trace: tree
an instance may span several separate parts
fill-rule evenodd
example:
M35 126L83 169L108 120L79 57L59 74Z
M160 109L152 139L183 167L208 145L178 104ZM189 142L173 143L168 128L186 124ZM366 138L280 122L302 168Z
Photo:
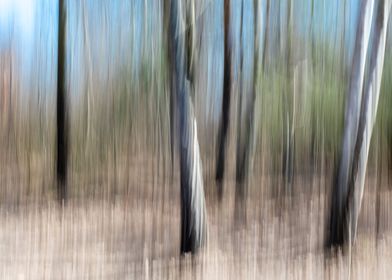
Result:
M341 246L347 243L351 246L355 242L357 224L363 192L369 146L376 115L385 50L386 32L389 14L391 7L391 0L379 0L377 8L375 32L372 45L368 78L363 89L363 80L366 54L369 38L370 28L374 3L370 0L362 0L357 30L355 46L348 93L346 103L344 133L338 172L332 195L332 202L329 228L327 234L327 246Z
M286 84L285 91L283 94L283 109L282 111L284 115L283 120L283 125L287 129L283 129L284 135L283 144L284 142L283 159L283 175L285 179L285 186L290 189L292 183L294 164L294 132L295 134L294 125L295 112L294 107L295 93L293 85L293 49L293 9L292 0L288 0L287 7L287 20L286 49L285 57L286 61Z
M364 87L364 93L361 106L361 113L359 122L358 133L354 150L353 165L352 170L350 175L347 207L350 211L349 215L350 231L351 234L350 238L354 243L356 236L356 232L358 219L363 193L366 171L369 148L373 129L376 118L381 82L385 51L386 39L386 33L391 4L391 0L380 0L378 4L376 17L374 37L372 42L372 46L370 59L369 74Z
M255 0L253 9L254 13L253 17L254 31L253 74L250 80L251 88L249 91L245 91L243 85L243 46L241 46L240 54L241 64L240 91L238 104L237 135L236 158L236 177L235 204L237 217L241 220L245 218L245 207L241 207L241 204L247 196L247 185L246 178L248 177L252 162L251 155L253 148L253 141L255 130L253 126L254 122L254 110L256 94L256 85L258 69L258 52L259 48L258 43L259 39L258 34L258 0ZM244 3L242 3L241 14L241 36L242 38L243 21L243 7Z
M59 0L59 14L58 37L58 58L57 81L57 159L57 184L58 198L60 202L65 202L67 197L67 172L68 150L68 123L67 108L66 92L65 75L66 67L65 53L66 55L65 45L66 29L65 31L66 19L66 13L64 0Z
M221 116L219 128L217 151L217 155L216 170L215 178L218 184L218 196L221 200L223 193L223 189L222 182L224 174L225 160L225 154L229 121L230 111L231 95L230 91L232 75L231 70L231 55L230 32L230 0L224 0L224 71L223 88Z
M266 0L266 14L265 25L266 23L265 32L263 46L262 52L263 50L262 57L262 70L264 73L266 66L267 52L268 48L269 34L270 30L269 32L270 13L270 0Z
M185 28L181 15L181 7L177 0L170 0L168 28L168 51L170 79L171 100L175 102L176 110L173 120L172 127L176 124L178 125L178 140L180 159L181 204L181 253L196 252L206 243L207 237L207 219L205 202L203 185L202 168L197 133L197 125L192 103L189 92L190 90L190 84L186 76L187 68L187 59L190 59L186 55ZM193 28L188 26L186 28Z
M91 113L92 107L91 109L92 102L91 93L93 84L92 71L93 71L92 56L90 41L89 32L89 18L87 18L86 5L86 1L83 1L83 3L80 3L82 11L83 21L83 35L85 51L85 65L88 65L88 74L87 81L85 86L86 90L85 89L86 107L86 138L85 143L86 147L85 152L86 154L91 144L90 140L91 134Z
M253 17L254 21L254 39L253 68L253 75L251 78L251 90L248 92L242 91L240 95L239 114L239 125L237 128L237 143L236 166L236 181L238 188L244 188L244 182L250 167L250 153L252 149L252 142L254 130L253 128L254 116L254 109L256 94L256 87L258 68L258 43L259 39L258 30L258 0L254 0L254 5L253 9L254 13ZM240 190L241 195L244 194L244 190ZM243 56L243 50L241 50L241 56ZM243 106L242 102L245 102Z

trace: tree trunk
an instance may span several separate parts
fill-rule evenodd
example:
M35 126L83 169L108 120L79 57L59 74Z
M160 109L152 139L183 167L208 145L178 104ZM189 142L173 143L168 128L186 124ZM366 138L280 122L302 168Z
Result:
M197 133L197 126L192 103L189 93L190 87L185 75L187 63L186 59L185 37L184 31L180 7L177 0L170 0L170 9L168 37L169 62L171 79L171 93L176 104L178 114L175 114L175 122L179 125L178 129L179 135L180 170L181 190L181 253L196 252L206 243L207 235L207 219L203 185L201 161Z
M244 79L243 75L244 61L244 50L242 40L243 42L243 30L244 26L243 21L244 5L244 1L241 1L241 6L240 29L240 69L239 73L240 77L240 81L238 97L237 112L237 129L236 152L236 199L244 197L244 189L242 183L245 176L244 172L245 158L243 158L245 155L245 141L243 141L243 135L244 133L242 128L243 124L243 114L244 110L242 109L243 105L242 102L246 101L244 91Z
M57 182L58 198L60 202L65 202L67 197L67 172L68 150L68 127L67 104L66 95L65 72L66 67L65 66L65 33L66 17L65 4L64 0L59 0L59 16L58 39L58 61L57 84Z
M243 84L243 46L241 46L241 77L239 98L238 111L237 134L236 168L236 180L235 203L236 219L246 219L245 205L241 205L246 198L247 194L248 183L247 181L251 165L251 152L253 151L253 147L254 121L254 110L257 73L258 71L258 27L257 20L258 4L257 0L254 0L254 41L253 74L250 82L252 86L249 92L245 92ZM244 3L242 3L241 16L241 34L242 36L243 21L243 7Z
M294 164L294 101L295 96L293 77L293 55L292 51L293 43L292 45L293 33L293 9L292 0L288 0L287 13L287 19L286 64L286 79L287 84L285 90L283 94L283 115L285 129L284 130L284 139L283 162L283 174L285 181L285 186L287 190L291 190L291 185L292 183Z
M91 109L92 102L91 93L93 85L92 70L93 72L92 58L90 41L89 32L89 26L86 9L86 1L83 1L82 5L83 25L83 35L85 51L85 65L88 66L88 78L85 86L86 90L85 92L86 106L86 124L85 147L85 154L87 157L91 144L90 140L91 136L91 113L92 107Z
M263 73L265 72L266 68L268 48L269 34L269 30L270 12L270 0L267 0L266 5L266 18L265 23L266 23L264 39L263 45L262 62L262 69Z
M352 167L354 147L356 141L358 129L363 81L366 55L370 32L371 23L374 1L372 0L362 0L360 10L358 21L351 73L346 100L343 139L339 164L335 176L332 196L330 218L329 226L327 234L326 247L341 246L347 242L349 238L348 215L349 210L346 204L348 200L348 189L349 177Z
M237 141L236 176L236 182L239 188L244 189L239 191L240 196L245 195L244 184L245 178L247 177L250 166L250 152L252 149L252 138L254 131L253 127L254 117L254 106L256 94L256 84L258 68L258 37L257 18L258 4L256 0L254 2L254 36L253 71L253 75L250 82L252 86L251 90L249 92L245 92L241 86L239 110L239 123ZM243 50L241 50L241 56L243 56ZM245 101L245 105L241 103Z
M372 132L376 118L377 109L380 90L385 51L386 39L386 32L391 4L391 0L380 0L378 4L376 21L375 34L372 43L370 62L369 75L366 81L364 93L361 106L361 111L358 130L358 134L354 151L353 160L353 167L350 175L347 206L348 212L348 218L351 228L351 241L355 242L358 219L363 193L368 155Z
M218 184L218 196L221 200L223 193L223 189L222 182L224 174L225 162L225 154L227 142L227 136L229 121L230 112L231 94L230 92L232 75L231 70L231 55L230 32L230 0L224 0L224 74L223 87L221 120L220 121L218 139L217 152L216 173L215 178Z

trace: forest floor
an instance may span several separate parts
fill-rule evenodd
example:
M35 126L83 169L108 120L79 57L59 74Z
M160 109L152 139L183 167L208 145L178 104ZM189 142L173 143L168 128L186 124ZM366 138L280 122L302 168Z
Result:
M392 229L390 221L392 202L392 193L386 186L376 192L374 186L375 178L368 179L361 214L356 244L352 251L351 264L346 255L325 253L323 246L326 211L329 204L325 190L329 183L319 176L296 176L290 194L280 192L279 187L267 189L258 186L281 184L277 177L264 175L251 183L246 204L246 220L234 222L234 187L231 179L226 180L223 200L219 203L215 197L212 179L205 184L209 226L208 245L195 256L179 256L179 233L180 215L178 178L162 184L148 176L142 176L129 183L131 187L125 195L115 195L112 199L94 197L81 199L71 198L65 206L61 207L52 198L41 202L21 202L18 207L0 206L0 279L348 279L349 273L352 279L392 279ZM144 187L144 183L155 187Z

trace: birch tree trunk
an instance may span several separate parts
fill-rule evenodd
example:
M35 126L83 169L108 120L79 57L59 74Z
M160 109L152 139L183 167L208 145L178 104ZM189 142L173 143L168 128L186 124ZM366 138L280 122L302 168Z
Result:
M349 237L348 214L349 209L346 206L348 195L348 182L353 160L353 154L357 136L360 112L365 64L367 49L369 39L374 0L362 0L358 20L351 72L346 100L343 138L339 164L333 187L331 206L329 227L327 233L326 247L331 247L336 245L340 246L347 242Z
M197 133L197 126L192 103L189 93L190 87L189 82L186 78L187 59L186 55L184 22L182 18L181 7L177 0L171 0L170 5L168 35L168 50L169 58L172 100L174 100L177 108L174 122L178 124L179 140L181 191L181 253L196 252L206 243L207 237L207 219L203 185L203 181L201 161Z
M67 173L68 151L68 120L67 111L66 88L65 78L66 64L65 56L66 52L65 47L66 28L65 30L66 20L65 0L59 0L59 14L58 37L58 59L57 82L57 184L58 198L60 202L65 202L67 197Z
M375 32L372 44L369 73L364 89L364 95L362 101L358 132L353 158L353 165L350 177L349 185L348 206L351 237L352 242L355 242L358 218L363 194L368 155L372 132L376 118L378 102L380 90L385 51L387 26L392 2L389 0L380 0L377 9Z

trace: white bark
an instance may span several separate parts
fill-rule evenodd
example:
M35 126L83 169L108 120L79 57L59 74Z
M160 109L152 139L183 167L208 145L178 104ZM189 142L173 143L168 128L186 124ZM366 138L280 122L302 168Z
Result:
M341 189L342 193L347 193L347 185L349 173L349 168L352 162L353 152L358 128L364 75L365 63L369 39L374 1L372 0L363 0L361 6L361 10L358 21L358 25L352 66L350 81L346 103L344 133L342 146L342 154L340 163L339 180L343 189Z
M358 132L357 145L355 151L359 151L358 158L358 162L352 164L358 164L357 174L354 173L355 179L353 194L354 193L352 204L350 205L352 214L351 223L352 240L355 241L357 224L363 193L365 178L368 155L372 132L376 117L379 96L380 90L385 51L387 25L392 2L389 0L381 0L378 5L377 16L376 20L375 33L372 44L369 73L365 86Z
M369 39L373 12L374 0L362 0L358 20L358 24L356 32L356 39L352 61L352 65L347 95L346 101L343 138L342 147L340 158L339 167L332 195L332 200L328 242L329 245L341 245L349 239L347 220L347 210L346 206L348 194L348 190L349 178L352 167L354 147L356 143L358 128L362 95L364 73L367 50Z
M197 251L200 247L204 245L207 239L207 217L204 192L201 160L197 132L197 125L192 102L189 96L189 85L186 81L186 92L183 93L187 96L182 104L183 108L177 108L182 111L180 115L182 119L180 121L181 145L180 149L181 157L181 180L182 188L187 188L182 191L183 199L190 208L190 215L187 217L190 224L188 233L191 237L192 241L191 248L192 252Z
M169 49L169 56L171 79L171 88L172 100L176 105L178 114L174 114L175 118L174 122L179 125L179 140L181 191L181 253L196 252L206 243L207 237L207 219L203 185L202 167L197 134L197 128L195 116L192 103L189 92L191 88L186 78L186 63L185 34L184 21L182 17L182 12L181 1L175 0L170 0L169 33L168 41Z

